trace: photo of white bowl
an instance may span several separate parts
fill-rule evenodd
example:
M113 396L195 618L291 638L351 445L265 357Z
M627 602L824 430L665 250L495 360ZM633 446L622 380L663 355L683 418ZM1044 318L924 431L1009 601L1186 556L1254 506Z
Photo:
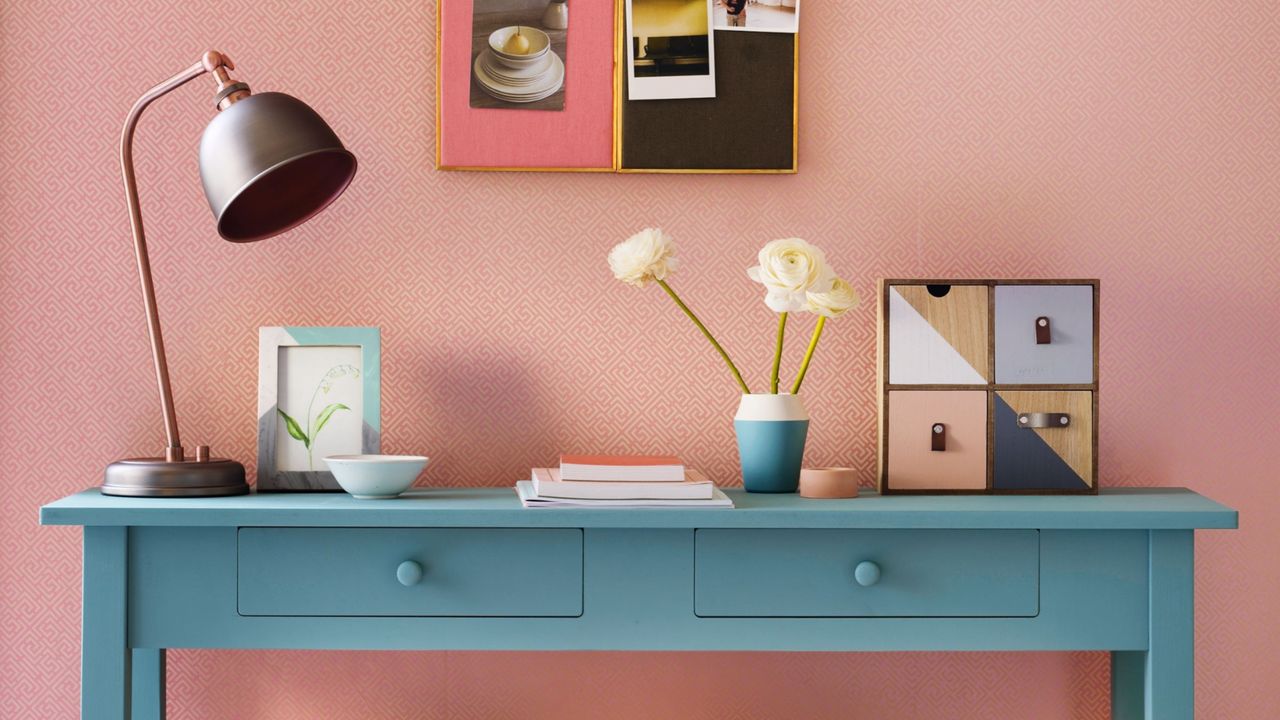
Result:
M427 466L429 458L424 456L402 455L337 455L325 457L324 461L332 472L337 483L353 497L363 499L384 499L395 498L408 489Z
M547 7L546 0L474 0L471 38L470 107L485 110L526 110L563 111L565 107L566 64L568 37L568 26L541 25Z
M531 64L542 58L550 49L551 44L550 37L542 30L529 26L507 26L494 31L489 36L489 46L491 50L499 59L519 64ZM522 53L508 50L508 43L518 36L527 46Z

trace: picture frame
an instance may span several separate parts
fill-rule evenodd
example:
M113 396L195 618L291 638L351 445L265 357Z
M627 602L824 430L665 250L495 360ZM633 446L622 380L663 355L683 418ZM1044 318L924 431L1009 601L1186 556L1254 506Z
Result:
M442 171L646 173L657 174L797 174L799 163L799 33L713 31L716 56L731 59L716 70L716 97L657 100L628 100L627 0L570 1L568 45L571 58L565 82L565 112L470 108L469 104L473 51L473 0L440 0L436 7L435 169ZM733 120L756 134L744 140L714 130Z
M257 487L259 492L342 491L322 460L326 454L377 454L380 450L380 330L375 327L263 327L259 329L258 434Z

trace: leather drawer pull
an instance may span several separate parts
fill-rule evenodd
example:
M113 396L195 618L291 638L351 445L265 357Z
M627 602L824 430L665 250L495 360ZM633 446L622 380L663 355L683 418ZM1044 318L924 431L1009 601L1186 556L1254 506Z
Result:
M1036 344L1051 344L1051 326L1049 318L1045 316L1036 318L1035 325Z
M1018 416L1018 426L1024 428L1063 428L1070 426L1070 415L1066 413L1020 413Z
M931 428L931 451L946 451L946 429L944 424L940 423L934 423Z

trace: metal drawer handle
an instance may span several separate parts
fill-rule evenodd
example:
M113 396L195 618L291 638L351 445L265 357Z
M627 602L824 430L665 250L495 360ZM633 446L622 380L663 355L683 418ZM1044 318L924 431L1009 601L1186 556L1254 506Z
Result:
M1018 415L1018 426L1024 428L1061 428L1070 426L1070 415L1066 413L1022 413Z
M417 584L422 580L424 573L422 566L417 562L410 560L406 560L397 567L396 574L397 580L404 586L409 587Z
M944 423L934 423L931 427L931 451L946 451L946 428Z
M869 561L862 561L855 567L854 574L855 581L862 587L869 587L874 585L880 580L881 574L881 569L875 562Z
M1045 316L1036 317L1035 326L1035 335L1037 344L1051 344L1051 328L1050 319Z

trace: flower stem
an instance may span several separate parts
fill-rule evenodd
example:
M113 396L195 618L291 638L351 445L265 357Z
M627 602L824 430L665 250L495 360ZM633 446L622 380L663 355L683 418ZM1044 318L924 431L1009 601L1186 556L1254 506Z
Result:
M744 394L750 394L750 390L736 367L726 352L705 326L686 304L682 301L672 288L663 279L655 280L667 293L678 306L698 328L719 354L735 377L736 381Z
M820 316L817 322L797 376L792 389L792 394L798 394L815 350L825 325L826 320L826 316Z
M773 363L771 377L771 393L777 394L778 390L780 366L783 347L784 336L788 313L783 312L779 314L774 362Z

